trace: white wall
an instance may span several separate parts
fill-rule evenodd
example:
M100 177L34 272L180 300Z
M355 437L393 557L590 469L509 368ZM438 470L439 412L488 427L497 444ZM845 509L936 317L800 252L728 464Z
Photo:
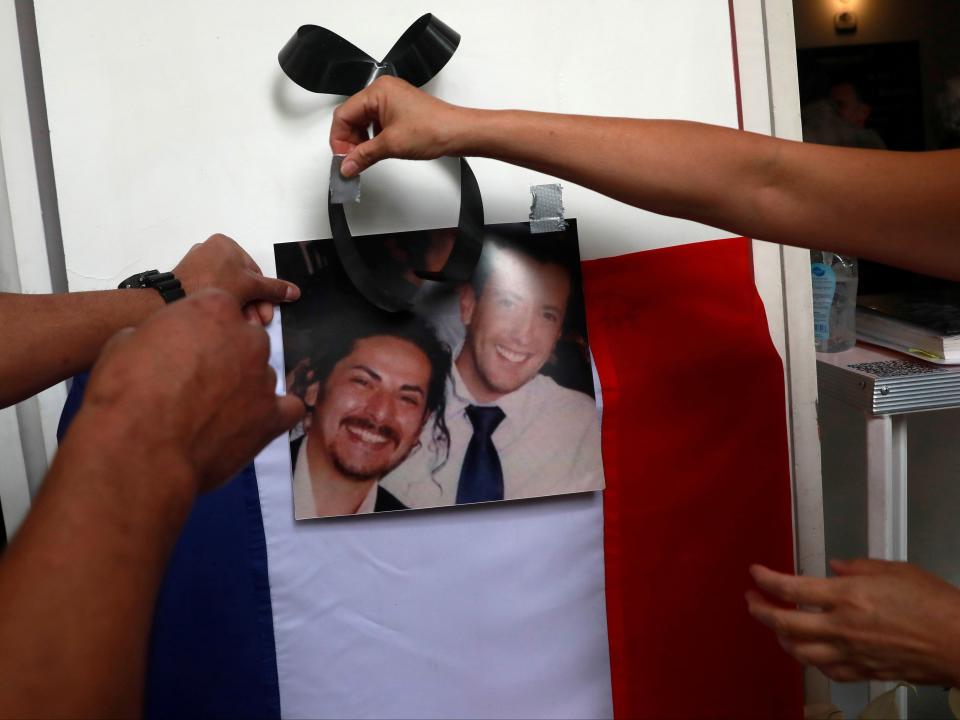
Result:
M221 2L159 4L102 0L91 4L36 3L69 284L73 290L107 287L138 268L171 266L189 245L217 230L236 236L265 268L272 268L271 243L328 234L324 196L329 159L326 137L331 111L339 99L303 92L283 76L274 57L299 23L317 22L339 31L372 54L382 56L410 21L429 8L418 3L370 2L361 18L349 4ZM610 1L603 3L557 2L549 13L534 4L445 2L438 16L464 35L459 51L428 89L445 99L474 105L635 116L692 118L735 127L737 121L726 1L679 3ZM366 174L362 212L351 224L355 233L455 224L458 190L441 165L394 162ZM712 229L641 212L571 185L565 190L567 213L580 217L585 258L725 236ZM473 164L482 188L489 222L524 219L529 207L528 185L547 180L539 174L477 159Z

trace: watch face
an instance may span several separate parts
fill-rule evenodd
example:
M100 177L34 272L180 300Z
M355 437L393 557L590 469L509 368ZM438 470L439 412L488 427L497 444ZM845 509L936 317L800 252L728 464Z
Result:
M129 277L120 283L118 287L120 289L142 288L142 274L138 273Z
M132 275L119 284L118 289L140 289L149 287L147 280L149 276L157 274L157 270L149 270Z

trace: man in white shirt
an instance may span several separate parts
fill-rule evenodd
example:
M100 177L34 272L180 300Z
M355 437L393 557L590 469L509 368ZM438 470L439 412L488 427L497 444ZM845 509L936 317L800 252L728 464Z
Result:
M563 387L539 372L550 359L562 332L572 286L571 265L577 259L564 256L559 239L527 235L523 238L489 238L474 277L461 291L460 314L467 333L457 352L448 387L445 420L450 433L448 462L431 468L428 457L413 455L383 479L382 485L409 507L427 507L533 497L603 489L599 426L594 400L584 393Z
M444 456L448 442L443 419L445 383L451 362L449 349L438 340L433 330L418 318L388 320L371 315L340 324L349 332L324 340L321 349L309 362L309 388L304 397L308 405L315 398L306 435L290 444L295 469L293 478L295 517L301 519L405 509L404 505L377 482L412 453L420 451L422 442L430 447L420 454Z

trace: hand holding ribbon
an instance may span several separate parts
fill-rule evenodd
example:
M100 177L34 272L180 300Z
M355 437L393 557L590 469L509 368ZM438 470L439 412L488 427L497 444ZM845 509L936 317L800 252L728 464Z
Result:
M332 31L313 25L302 26L281 50L278 57L281 67L294 82L313 92L350 95L360 91L380 76L393 75L417 86L427 82L446 64L459 44L460 36L435 16L427 14L415 21L402 35L383 59L379 62ZM400 276L376 277L358 252L350 233L342 203L335 202L328 195L328 206L332 234L337 251L345 270L357 289L375 305L389 311L410 310L415 302L420 287ZM449 257L440 272L417 271L416 275L425 279L460 283L468 280L479 258L482 247L483 209L478 184L465 159L461 158L461 204L458 234Z
M469 124L471 110L447 103L397 78L383 76L363 90L347 99L334 112L330 134L330 146L335 155L344 155L340 173L347 178L357 175L381 160L390 158L424 160L461 155ZM372 125L378 129L376 136L370 139L366 130Z

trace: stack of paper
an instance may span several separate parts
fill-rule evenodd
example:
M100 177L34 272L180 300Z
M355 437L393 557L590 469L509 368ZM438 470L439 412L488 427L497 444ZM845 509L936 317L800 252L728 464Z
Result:
M862 296L858 299L857 318L857 335L860 340L905 352L932 362L947 364L960 364L960 299L943 293L923 295L900 293Z

